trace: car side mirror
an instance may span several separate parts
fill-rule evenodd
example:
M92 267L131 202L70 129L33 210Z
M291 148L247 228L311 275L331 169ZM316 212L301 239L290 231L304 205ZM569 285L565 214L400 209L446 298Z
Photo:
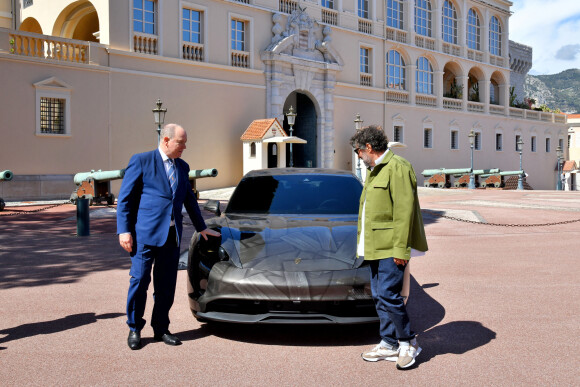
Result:
M208 211L215 214L216 216L220 216L221 215L220 204L219 200L208 200L206 204L203 206L204 210Z

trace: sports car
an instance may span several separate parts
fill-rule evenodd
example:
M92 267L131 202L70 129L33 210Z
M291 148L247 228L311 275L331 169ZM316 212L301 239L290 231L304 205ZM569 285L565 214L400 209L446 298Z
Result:
M244 176L235 189L222 215L219 201L208 201L204 208L217 216L207 220L207 226L221 233L221 238L202 239L197 232L192 237L188 253L188 294L190 308L197 320L245 323L295 323L299 324L336 323L366 323L378 321L370 290L370 269L356 254L358 213L362 184L352 173L338 170L303 168L253 170Z

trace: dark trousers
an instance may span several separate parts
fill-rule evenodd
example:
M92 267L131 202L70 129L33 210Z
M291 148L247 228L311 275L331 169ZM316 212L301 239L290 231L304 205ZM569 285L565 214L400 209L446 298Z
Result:
M146 304L148 287L151 281L151 272L153 267L154 304L151 321L151 325L155 334L162 335L168 331L169 323L169 311L173 303L176 283L179 259L179 248L176 241L176 232L175 227L171 227L166 244L161 247L151 246L137 243L135 252L131 255L132 264L130 272L131 277L127 301L127 323L132 331L141 331L147 322L143 318Z
M402 290L405 267L396 265L391 257L387 259L370 260L371 276L371 289L374 302L380 321L380 337L386 342L394 346L398 346L398 341L408 341L414 338L415 336L411 329L409 320L403 298L400 294Z

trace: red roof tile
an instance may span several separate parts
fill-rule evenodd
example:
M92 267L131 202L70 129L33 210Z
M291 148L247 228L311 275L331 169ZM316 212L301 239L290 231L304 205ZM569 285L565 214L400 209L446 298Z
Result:
M577 169L576 164L577 163L573 160L568 160L570 161L565 161L562 168L562 172L569 172Z
M269 129L275 124L280 131L279 136L286 137L287 135L278 121L277 118L270 118L268 119L262 119L254 120L249 126L241 137L242 142L243 141L260 140L264 138Z

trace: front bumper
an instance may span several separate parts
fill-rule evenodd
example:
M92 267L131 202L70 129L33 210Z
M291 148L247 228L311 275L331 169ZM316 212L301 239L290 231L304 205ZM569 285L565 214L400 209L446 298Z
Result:
M193 295L191 283L189 286L189 301L192 312L198 319L225 322L278 324L282 323L303 324L348 324L377 322L378 319L370 291L370 271L368 266L347 270L325 271L282 271L274 272L237 268L226 262L219 262L212 267L204 294L197 298Z

